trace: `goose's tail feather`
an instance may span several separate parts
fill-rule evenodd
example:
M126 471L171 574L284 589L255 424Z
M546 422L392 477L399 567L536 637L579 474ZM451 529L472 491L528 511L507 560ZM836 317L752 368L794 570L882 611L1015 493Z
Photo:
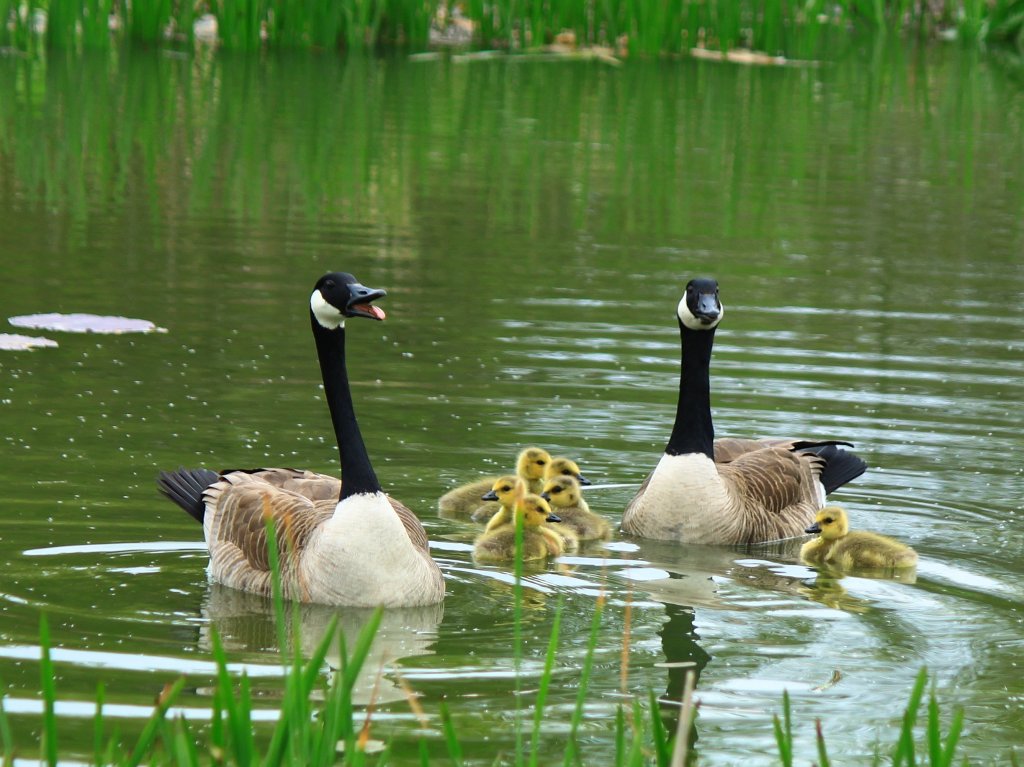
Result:
M825 460L825 466L819 478L827 495L864 473L868 465L857 455L851 451L840 448L839 444L853 447L848 443L836 441L827 441L819 443L806 443L797 449L815 454Z
M201 468L195 469L180 468L172 472L161 471L157 480L159 491L182 508L199 523L203 523L205 508L203 493L208 487L220 479L220 475L213 471Z

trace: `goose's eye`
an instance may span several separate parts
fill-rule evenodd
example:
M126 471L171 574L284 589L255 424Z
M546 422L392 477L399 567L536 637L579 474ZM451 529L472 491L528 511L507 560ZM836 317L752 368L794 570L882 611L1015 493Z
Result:
M823 520L825 524L832 524L834 520L830 517Z
M546 462L542 459L539 459L536 461L537 465L541 466L545 465Z
M509 485L505 485L500 488L501 493L502 492L508 492L512 490L512 489Z
M327 288L332 288L336 287L336 283L332 280L327 280L323 285Z
M552 489L551 494L556 495L562 492L562 488L558 487L556 487Z
M569 469L565 469L561 472L563 476L572 476L573 472Z

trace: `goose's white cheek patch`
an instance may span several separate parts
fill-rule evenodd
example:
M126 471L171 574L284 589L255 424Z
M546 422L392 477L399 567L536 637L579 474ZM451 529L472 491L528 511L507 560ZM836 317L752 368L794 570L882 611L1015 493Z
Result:
M344 325L344 317L338 309L325 300L319 290L314 290L310 299L310 304L311 310L320 325L328 329L335 329Z

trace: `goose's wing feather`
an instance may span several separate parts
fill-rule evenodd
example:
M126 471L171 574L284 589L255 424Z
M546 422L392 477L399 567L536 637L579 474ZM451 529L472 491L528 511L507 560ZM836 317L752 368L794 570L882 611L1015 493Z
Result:
M764 448L743 454L730 463L718 466L720 475L728 480L742 497L761 506L769 513L778 513L795 504L810 500L815 497L814 481L820 474L824 461L813 453L798 453L781 446Z
M256 571L269 572L268 544L265 517L273 519L283 571L302 550L313 533L332 516L336 505L335 500L313 501L298 492L285 489L268 480L260 473L230 472L205 491L208 524L207 539L212 554L218 557L230 554ZM215 553L215 547L223 550Z
M325 503L324 509L332 514L340 496L342 482L339 478L306 470L298 470L286 468L257 469L247 473L254 478L288 493L293 493L308 499L318 508ZM388 500L401 521L410 539L415 546L425 552L429 549L428 536L418 517L405 504L389 495Z

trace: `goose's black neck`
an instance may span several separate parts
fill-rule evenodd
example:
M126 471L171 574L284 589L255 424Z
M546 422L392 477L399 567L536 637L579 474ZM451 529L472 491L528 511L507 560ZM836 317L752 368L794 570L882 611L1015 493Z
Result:
M342 479L341 501L354 494L379 492L381 488L370 462L358 425L351 396L345 356L345 331L343 326L333 330L323 327L311 313L311 320L326 396L339 449Z
M714 430L711 413L709 370L715 330L692 330L680 322L681 340L681 364L678 401L675 423L665 452L669 455L679 455L701 453L713 459Z

